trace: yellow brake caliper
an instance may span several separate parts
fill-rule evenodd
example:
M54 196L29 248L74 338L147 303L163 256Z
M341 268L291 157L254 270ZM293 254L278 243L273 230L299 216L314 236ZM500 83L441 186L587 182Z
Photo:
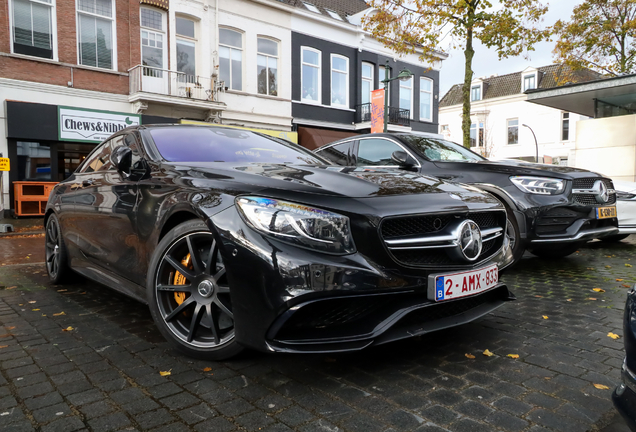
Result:
M177 270L174 276L173 285L186 285L187 281L186 277ZM186 292L174 292L174 298L178 305L181 305L185 301L186 297ZM186 268L191 269L192 267L190 254L188 253L186 257L180 263L186 267Z

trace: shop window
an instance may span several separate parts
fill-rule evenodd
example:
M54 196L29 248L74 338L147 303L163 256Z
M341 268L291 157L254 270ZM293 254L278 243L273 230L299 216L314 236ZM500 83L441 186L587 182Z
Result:
M115 57L114 42L114 23L115 21L114 0L78 0L77 6L78 24L78 45L79 63L83 65L109 69L116 69L114 58Z
M225 82L225 86L233 90L242 90L242 82L243 36L240 32L228 29L221 28L219 31L219 52L220 74L220 79Z
M259 37L257 41L257 75L258 93L274 96L278 95L277 90L278 80L277 82L278 62L278 48L279 44L275 41L267 38Z
M36 1L24 0L14 0L9 3L12 9L12 48L14 53L28 55L50 59L54 59L53 48L54 44L53 17L55 14L53 0L40 0Z
M51 171L51 152L50 147L36 142L25 142L17 141L17 161L18 181L22 181L26 180L33 181L49 181L54 180Z

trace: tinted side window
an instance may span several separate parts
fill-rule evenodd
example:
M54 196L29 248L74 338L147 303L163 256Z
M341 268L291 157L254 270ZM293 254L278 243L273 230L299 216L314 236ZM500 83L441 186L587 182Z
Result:
M110 145L110 141L106 141L97 148L89 157L84 163L82 167L79 172L84 173L89 173L97 171L101 171L108 168L107 167L110 163L109 155L110 155L109 147Z
M390 158L394 151L404 151L402 148L393 142L385 139L375 138L371 138L369 139L363 139L359 141L358 148L357 166L397 166L398 164Z
M348 142L332 146L318 152L317 153L322 156L339 165L352 165L352 158L353 140Z

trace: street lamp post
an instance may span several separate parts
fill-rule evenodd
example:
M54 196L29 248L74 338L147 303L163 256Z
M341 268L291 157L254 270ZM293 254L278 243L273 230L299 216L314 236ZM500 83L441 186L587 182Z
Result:
M399 73L397 77L389 78L389 72L390 68L389 61L387 58L385 66L385 78L381 81L384 85L384 121L383 132L386 133L388 125L388 83L393 80L398 79L405 81L411 78L413 75L409 70L405 68Z
M526 124L522 124L522 126L527 127L532 133L534 138L536 151L535 162L538 163L538 145L537 141L536 136L532 128Z

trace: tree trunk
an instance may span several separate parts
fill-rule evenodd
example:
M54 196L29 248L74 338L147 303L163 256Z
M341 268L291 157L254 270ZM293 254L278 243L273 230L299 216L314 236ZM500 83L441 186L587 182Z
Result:
M471 147L470 142L470 133L471 121L470 117L471 105L471 85L473 73L472 68L472 63L475 52L472 45L473 31L470 25L467 30L466 39L466 47L464 51L465 57L465 75L462 95L463 99L462 125L463 139L463 143L464 147L469 148Z

